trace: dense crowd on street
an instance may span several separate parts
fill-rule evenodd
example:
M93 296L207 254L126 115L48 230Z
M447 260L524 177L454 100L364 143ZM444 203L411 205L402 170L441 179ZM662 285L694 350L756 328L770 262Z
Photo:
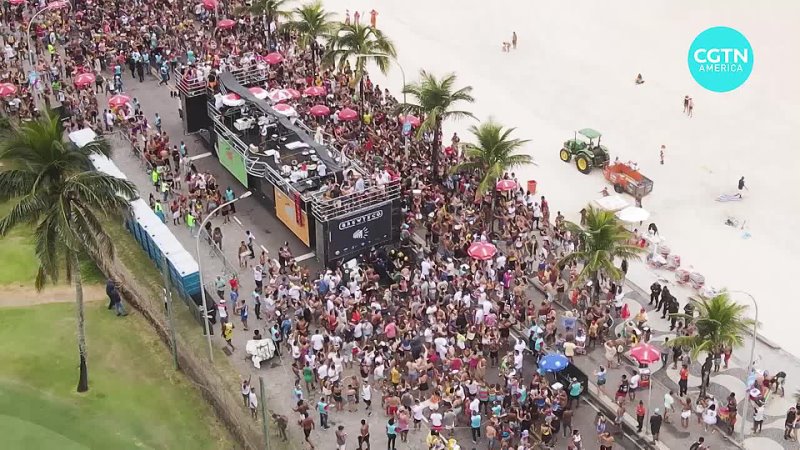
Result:
M480 181L476 173L450 173L449 168L463 160L460 138L456 133L442 145L439 174L430 168L433 134L404 134L395 96L366 77L360 83L351 67L321 68L312 53L300 47L294 34L271 27L269 33L262 18L243 15L231 31L216 28L218 18L206 8L173 1L76 1L73 12L55 9L35 23L29 49L25 31L26 22L44 3L2 4L3 53L0 80L17 88L2 99L7 115L24 119L37 116L36 98L61 106L70 130L90 126L100 133L119 130L135 147L151 177L150 206L165 222L205 236L213 246L237 246L240 257L238 276L217 278L211 283L218 296L211 320L235 354L245 351L232 345L232 333L252 333L252 339L272 339L295 375L294 415L275 413L280 429L297 422L311 447L310 433L316 426L327 430L329 416L358 413L386 415L385 429L372 431L365 420L355 433L359 448L369 447L371 431L388 435L390 450L424 428L430 449L451 449L460 444L452 439L457 428L470 428L472 442L482 441L491 449L529 449L540 441L551 447L560 439L571 450L598 443L602 449L612 449L625 411L636 414L640 427L647 416L654 433L676 408L686 429L692 414L706 427L716 424L718 408L736 411L736 395L723 402L689 397L685 386L691 361L681 349L664 349L663 360L681 368L680 392L660 410L646 411L632 394L639 388L638 376L606 381L605 368L617 365L630 346L650 340L646 309L630 312L623 303L623 286L603 275L596 283L575 283L582 266L560 261L581 245L546 199L527 190L512 172L503 176L517 187L498 195L476 193ZM268 66L267 90L325 87L323 98L301 97L294 106L307 126L321 139L362 162L374 184L400 178L403 198L402 239L395 248L370 250L355 267L336 266L314 275L295 261L287 243L273 254L253 248L255 238L249 231L239 239L222 236L222 228L236 211L233 205L224 207L203 231L196 228L209 213L239 194L231 186L220 186L212 173L198 171L189 158L193 149L162 131L160 115L146 113L135 100L115 108L105 105L105 96L125 92L126 85L154 77L166 84L176 71L185 79L205 77L214 89L214 73L259 63L257 57L275 50L285 56L282 63ZM592 375L599 386L619 381L615 397L619 406L616 418L598 417L595 430L573 430L572 421L588 385L526 363L557 354L570 362L602 347L607 363ZM658 287L653 299L666 315L684 312L669 291ZM473 258L468 251L475 242L493 243L497 252L487 258ZM340 122L335 112L348 108L359 111L361 121ZM691 321L675 319L672 324L679 336L695 333ZM329 118L312 117L309 107L323 103L334 112ZM93 73L96 83L78 88L74 81L81 73ZM241 293L239 278L253 276L254 291ZM347 193L358 181L352 178L330 189ZM245 382L241 389L246 405L258 404ZM727 362L731 349L721 349L711 363ZM341 426L332 432L341 446L348 438ZM787 414L787 433L794 431L797 413ZM33 68L27 62L32 49L38 53Z

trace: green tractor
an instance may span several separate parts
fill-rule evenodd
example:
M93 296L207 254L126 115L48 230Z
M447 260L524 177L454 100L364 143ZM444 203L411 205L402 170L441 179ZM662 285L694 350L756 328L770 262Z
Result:
M576 167L581 173L588 174L591 172L593 167L603 168L609 163L609 154L607 148L600 144L601 133L593 129L585 128L576 132L573 139L565 141L559 155L561 160L568 163L574 156ZM578 135L583 136L587 140L578 139Z

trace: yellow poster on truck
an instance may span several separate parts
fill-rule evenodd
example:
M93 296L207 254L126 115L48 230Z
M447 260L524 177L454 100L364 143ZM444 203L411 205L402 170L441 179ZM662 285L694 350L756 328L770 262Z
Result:
M310 246L309 228L307 215L305 211L297 211L295 200L290 196L286 194L274 186L276 214L280 221L284 223L306 246ZM298 223L298 218L300 219L301 223Z

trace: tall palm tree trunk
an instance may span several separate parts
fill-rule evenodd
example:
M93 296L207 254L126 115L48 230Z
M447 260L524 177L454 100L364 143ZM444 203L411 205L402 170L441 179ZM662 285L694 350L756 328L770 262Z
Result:
M433 173L433 177L432 178L434 182L439 182L439 165L441 142L441 134L442 122L441 118L437 116L434 129L434 135L432 143L432 153L431 157Z
M87 353L86 347L85 324L85 317L82 286L82 280L77 255L73 252L69 259L72 269L73 282L75 286L77 317L77 333L80 362L79 379L77 389L78 392L85 392L89 390L88 382Z
M312 59L311 61L312 65L312 74L316 79L316 40L314 39L310 44L311 55Z
M265 18L266 22L265 26L267 33L267 42L268 52L272 52L272 49L273 35L271 26L272 22L272 18L268 15L265 14L263 17Z

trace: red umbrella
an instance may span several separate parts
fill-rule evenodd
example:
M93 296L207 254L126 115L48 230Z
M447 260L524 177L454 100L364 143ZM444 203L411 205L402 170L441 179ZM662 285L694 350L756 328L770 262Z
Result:
M518 187L517 183L513 180L509 180L505 179L504 180L500 180L496 185L496 190L504 192L507 191L511 191L517 188Z
M225 30L234 28L236 25L236 21L229 19L223 19L218 22L218 28L221 29Z
M310 112L311 116L328 116L330 113L330 108L324 105L316 105L311 107Z
M649 364L660 360L660 349L650 344L646 343L642 343L633 347L630 352L630 356L638 362L641 363Z
M291 98L297 99L301 97L302 95L298 90L292 89L286 89L286 91L293 97Z
M129 96L122 94L117 94L113 96L108 100L109 107L114 108L121 107L123 106L131 101L131 99Z
M256 86L248 88L249 92L259 99L266 99L268 95L268 92L264 89L260 87Z
M17 92L17 88L14 84L8 83L3 83L1 84L0 85L0 97L8 97L13 95Z
M25 0L9 0L9 4L14 5L14 6L21 5L25 3Z
M324 87L318 86L313 86L306 88L303 92L305 95L314 97L315 96L325 96L327 92L326 91Z
M403 124L408 123L413 127L419 127L421 122L420 123L420 119L413 115L409 115L402 116L404 115L399 115L399 119L402 125Z
M345 108L338 112L338 118L343 121L352 121L357 120L359 116L357 111L350 108Z
M492 258L496 254L497 250L496 246L490 243L480 241L482 242L476 242L470 245L467 252L473 259L484 261Z
M83 88L89 86L95 82L95 75L91 73L87 72L76 76L74 83L77 88Z
M284 57L279 53L275 52L267 54L263 57L264 61L271 65L275 65L281 63L284 59Z
M203 0L202 4L205 9L211 11L216 10L218 6L218 4L217 0Z

